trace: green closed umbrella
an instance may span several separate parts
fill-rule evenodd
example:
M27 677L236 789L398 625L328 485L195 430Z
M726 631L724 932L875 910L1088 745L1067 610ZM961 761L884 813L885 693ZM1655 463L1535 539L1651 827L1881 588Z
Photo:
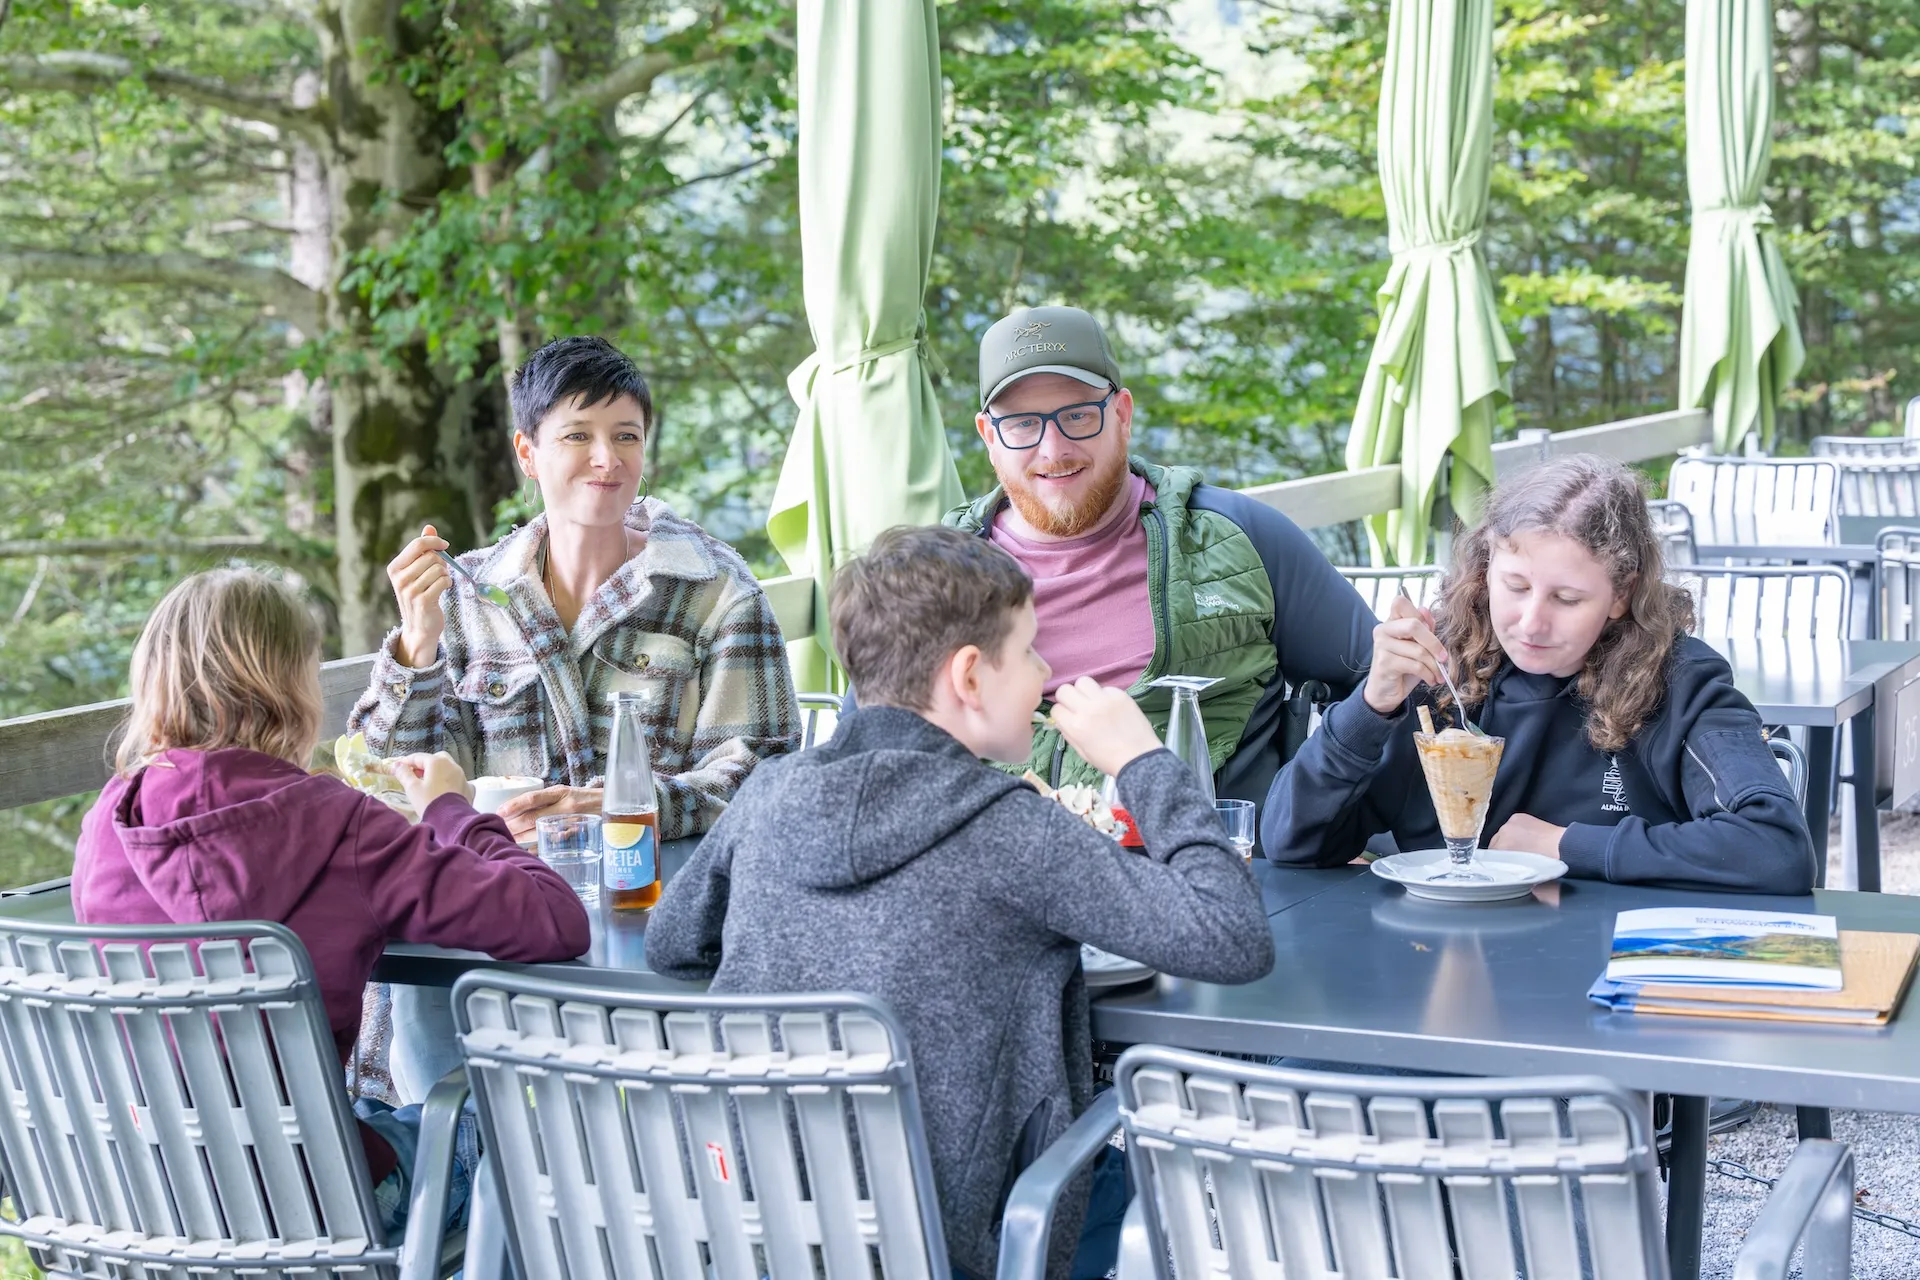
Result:
M815 351L788 379L800 410L766 527L790 570L816 580L816 633L826 638L826 593L833 571L892 524L930 524L963 499L931 379L937 362L927 343L922 301L929 272L937 220L942 128L941 81L933 0L800 0L797 13L799 108L798 144L803 290ZM795 645L795 666L803 688L824 689L828 671L822 647Z
M1773 216L1763 197L1770 161L1773 114L1773 7L1769 0L1688 0L1686 20L1686 152L1692 223L1686 273L1680 356L1680 406L1712 408L1717 448L1732 454L1748 431L1759 428L1763 442L1771 444L1777 402L1805 361L1793 290L1775 239Z
M1368 523L1376 563L1417 564L1428 560L1431 515L1441 471L1451 457L1449 496L1456 510L1471 519L1494 476L1491 449L1496 407L1508 397L1507 373L1515 359L1499 323L1490 274L1479 242L1486 218L1492 150L1493 0L1397 0L1391 8L1378 129L1378 163L1388 219L1393 264L1377 298L1381 321L1346 448L1349 469L1397 463L1402 471L1400 509Z

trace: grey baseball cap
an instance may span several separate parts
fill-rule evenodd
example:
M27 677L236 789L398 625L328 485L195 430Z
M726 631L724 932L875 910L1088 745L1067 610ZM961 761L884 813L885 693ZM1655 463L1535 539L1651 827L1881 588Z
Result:
M979 360L981 403L983 409L1009 385L1028 375L1043 373L1065 374L1095 388L1122 387L1122 376L1100 323L1087 311L1063 305L1019 309L992 325L981 340Z

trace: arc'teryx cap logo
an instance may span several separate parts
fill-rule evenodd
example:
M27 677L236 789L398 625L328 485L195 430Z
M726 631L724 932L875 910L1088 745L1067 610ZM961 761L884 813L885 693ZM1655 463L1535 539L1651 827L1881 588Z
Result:
M1029 325L1018 328L1012 333L1015 343L1026 339L1039 337L1042 330L1051 326L1051 321L1037 321Z

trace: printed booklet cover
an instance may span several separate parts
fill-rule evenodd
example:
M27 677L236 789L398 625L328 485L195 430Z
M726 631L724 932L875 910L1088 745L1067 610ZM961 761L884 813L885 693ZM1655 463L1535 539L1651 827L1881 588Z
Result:
M1806 914L1681 908L1654 908L1618 912L1606 979L1613 981L1839 990L1844 985L1835 917Z

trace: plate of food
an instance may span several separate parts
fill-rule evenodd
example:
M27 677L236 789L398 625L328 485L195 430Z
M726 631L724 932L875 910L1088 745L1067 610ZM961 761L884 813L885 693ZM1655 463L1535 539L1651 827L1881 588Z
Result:
M1082 965L1089 990L1100 990L1150 980L1157 976L1157 971L1142 963L1128 959L1086 944L1081 945Z
M334 747L334 762L339 775L348 785L383 802L412 821L417 821L418 816L399 781L389 771L384 760L372 754L362 733L337 737Z

